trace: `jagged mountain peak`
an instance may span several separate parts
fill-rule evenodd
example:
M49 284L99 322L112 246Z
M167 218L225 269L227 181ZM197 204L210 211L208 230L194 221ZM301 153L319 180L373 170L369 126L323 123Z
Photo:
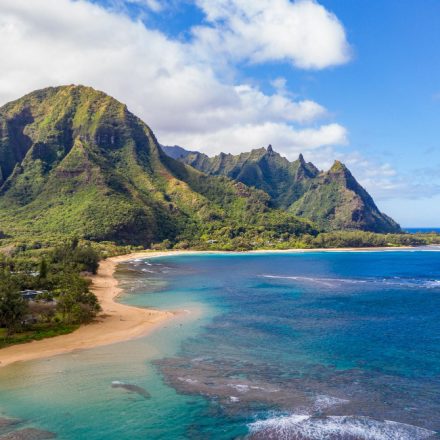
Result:
M390 232L399 231L400 227L391 219L380 212L369 194L356 180L348 168L341 161L336 160L328 171L322 172L311 162L306 162L302 154L293 162L274 151L272 146L241 153L235 156L230 154L222 156L209 157L201 153L193 153L183 158L184 162L206 173L216 175L225 175L231 178L263 190L268 193L274 206L291 211L297 215L311 219L325 229L361 229L382 232Z
M334 174L338 174L351 175L351 173L345 164L338 160L335 160L333 164L329 170L328 173Z
M268 223L271 212L266 194L251 188L244 189L231 180L208 176L165 155L150 128L127 109L126 105L104 93L85 86L68 85L43 89L31 93L0 108L0 229L13 236L52 237L76 236L96 240L112 240L124 243L147 244L165 239L175 240L183 236L198 237L214 220L219 227L238 223L246 229L257 222ZM311 227L290 215L287 221L306 229Z

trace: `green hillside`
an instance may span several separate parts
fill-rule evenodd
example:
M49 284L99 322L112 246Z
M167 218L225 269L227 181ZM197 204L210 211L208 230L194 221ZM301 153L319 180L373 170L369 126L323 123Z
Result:
M183 157L181 152L181 160L199 170L212 175L224 175L250 186L258 188L264 191L269 195L274 206L285 209L300 197L308 187L309 181L318 175L319 171L313 164L305 162L302 156L292 163L277 153L269 146L267 150L262 148L235 155L221 153L220 155L211 158L204 154L195 152L191 152ZM170 149L164 148L168 155Z
M293 214L313 220L321 227L336 230L350 230L355 229L385 233L400 232L400 227L394 220L379 211L371 196L367 192L356 180L346 166L337 160L328 172L320 173L311 183L308 189L289 209Z
M50 240L74 236L96 241L108 240L123 244L147 245L165 240L173 242L192 241L216 235L226 235L231 239L239 235L258 236L262 234L275 238L283 234L315 233L312 226L290 214L272 210L269 206L269 197L263 191L252 189L223 177L208 176L164 154L150 128L128 110L126 106L106 94L87 87L73 85L39 90L0 108L0 231L5 237Z
M253 187L263 190L270 196L272 206L276 208L286 210L296 215L313 221L323 230L360 230L376 232L400 232L400 227L395 221L379 211L371 196L362 187L343 164L336 162L328 172L321 172L311 163L306 163L302 155L292 162L276 153L270 145L267 149L261 148L237 155L226 154L222 153L214 157L209 157L202 153L186 151L179 147L163 147L166 153L195 168L211 175L224 175Z

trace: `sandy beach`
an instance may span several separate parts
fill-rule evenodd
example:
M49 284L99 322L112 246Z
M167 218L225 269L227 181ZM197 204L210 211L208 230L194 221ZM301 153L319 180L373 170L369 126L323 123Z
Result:
M138 308L124 305L116 301L117 296L121 293L117 280L113 276L118 263L146 255L142 254L133 254L115 257L101 261L97 274L91 277L92 283L91 289L96 295L103 310L95 321L81 327L72 333L23 344L14 345L0 350L0 367L19 361L26 361L45 358L82 349L86 349L118 342L142 336L165 320L175 316L172 312Z
M117 296L122 292L114 275L115 269L119 263L139 258L153 258L172 255L209 254L224 253L219 251L143 251L135 253L110 258L101 261L97 274L91 277L92 283L91 289L97 296L102 308L102 312L93 323L82 326L77 330L69 334L23 344L14 345L0 350L0 368L15 362L40 359L74 351L110 344L143 336L165 320L173 317L176 312L140 308L124 305L116 301ZM356 248L322 249L265 250L250 252L257 253L326 252L369 251L386 250L391 251L409 249L401 247L402 248Z

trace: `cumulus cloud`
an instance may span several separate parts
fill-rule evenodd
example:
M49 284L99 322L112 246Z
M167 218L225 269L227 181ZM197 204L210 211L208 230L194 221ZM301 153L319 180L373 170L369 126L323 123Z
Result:
M265 93L256 86L223 79L215 67L215 53L209 59L206 52L197 53L198 40L187 42L174 40L113 8L107 9L83 0L2 0L0 4L0 55L2 66L0 74L0 104L16 98L31 90L52 85L82 83L102 90L128 104L129 108L151 126L163 144L179 144L210 152L243 150L253 146L272 143L287 154L326 145L345 144L347 136L345 128L335 123L318 124L319 118L328 116L325 108L312 100L296 100L280 88L272 94ZM341 26L336 19L315 2L303 1L291 7L313 11L317 10L323 21L327 20L337 27ZM202 6L209 20L218 21L220 12L209 10L206 4ZM131 0L158 9L161 3L156 0ZM306 20L308 28L313 27L310 20ZM282 80L275 83L282 87ZM284 3L277 0L276 5ZM324 66L322 59L318 64Z
M329 169L332 161L328 158L337 158L347 165L361 185L368 190L375 200L381 203L396 199L404 199L409 200L420 199L421 197L430 198L440 194L440 183L437 178L438 174L438 167L433 167L416 170L406 174L399 173L391 164L372 158L366 158L361 152L357 151L341 153L330 147L310 152L305 159L312 158L313 160L315 154L319 165L324 169Z
M352 171L361 184L365 187L379 200L381 200L394 197L402 192L403 186L407 184L401 180L396 170L388 163L380 163L374 160L365 158L361 153L356 151L343 155L342 159Z
M135 13L141 16L144 16L143 12L148 12L159 13L165 10L168 6L168 0L103 0L88 0L103 5L113 10L126 13L130 13L130 7L135 7Z
M315 129L296 129L287 124L267 122L260 124L247 124L228 126L227 128L200 134L180 134L183 144L189 146L193 149L199 149L210 155L214 155L225 151L235 154L254 148L265 147L271 143L277 151L290 158L296 158L302 152L317 149L323 145L332 144L347 144L347 134L345 128L337 124L328 124ZM176 136L171 132L169 140Z
M198 49L207 53L221 52L223 56L258 63L269 61L288 60L296 66L307 69L320 69L345 63L350 59L350 49L343 26L335 15L326 10L323 6L312 0L301 0L294 2L287 0L194 0L205 13L209 26L199 26L193 30L198 42Z
M148 8L155 12L159 12L163 10L163 4L157 0L131 0L137 3L145 3Z

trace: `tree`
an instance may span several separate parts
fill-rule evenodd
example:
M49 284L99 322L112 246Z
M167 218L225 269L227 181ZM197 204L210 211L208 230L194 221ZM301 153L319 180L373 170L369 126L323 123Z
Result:
M76 237L74 237L71 242L71 250L75 250L78 246L79 242L79 239Z
M73 253L72 259L75 263L81 265L82 269L90 272L96 274L97 270L99 266L99 256L97 252L89 245L87 246L77 247Z
M45 259L43 258L40 263L39 273L39 277L41 280L45 280L47 278L48 270L47 263Z
M32 316L36 316L40 322L50 323L55 316L56 309L54 304L52 304L41 302L33 302L29 304L29 311Z
M20 293L16 284L8 277L4 277L0 282L0 325L4 326L7 330L7 337L11 336L21 324L27 310L27 305Z
M87 271L95 274L99 266L99 255L90 245L80 246L75 240L72 244L65 244L61 246L57 246L52 253L52 265L63 265L66 269L77 271Z
M64 321L71 323L80 323L88 321L94 317L100 310L100 306L96 297L88 288L89 282L75 273L66 273L61 281L60 285L62 292L59 296L57 306L58 311L62 313Z

